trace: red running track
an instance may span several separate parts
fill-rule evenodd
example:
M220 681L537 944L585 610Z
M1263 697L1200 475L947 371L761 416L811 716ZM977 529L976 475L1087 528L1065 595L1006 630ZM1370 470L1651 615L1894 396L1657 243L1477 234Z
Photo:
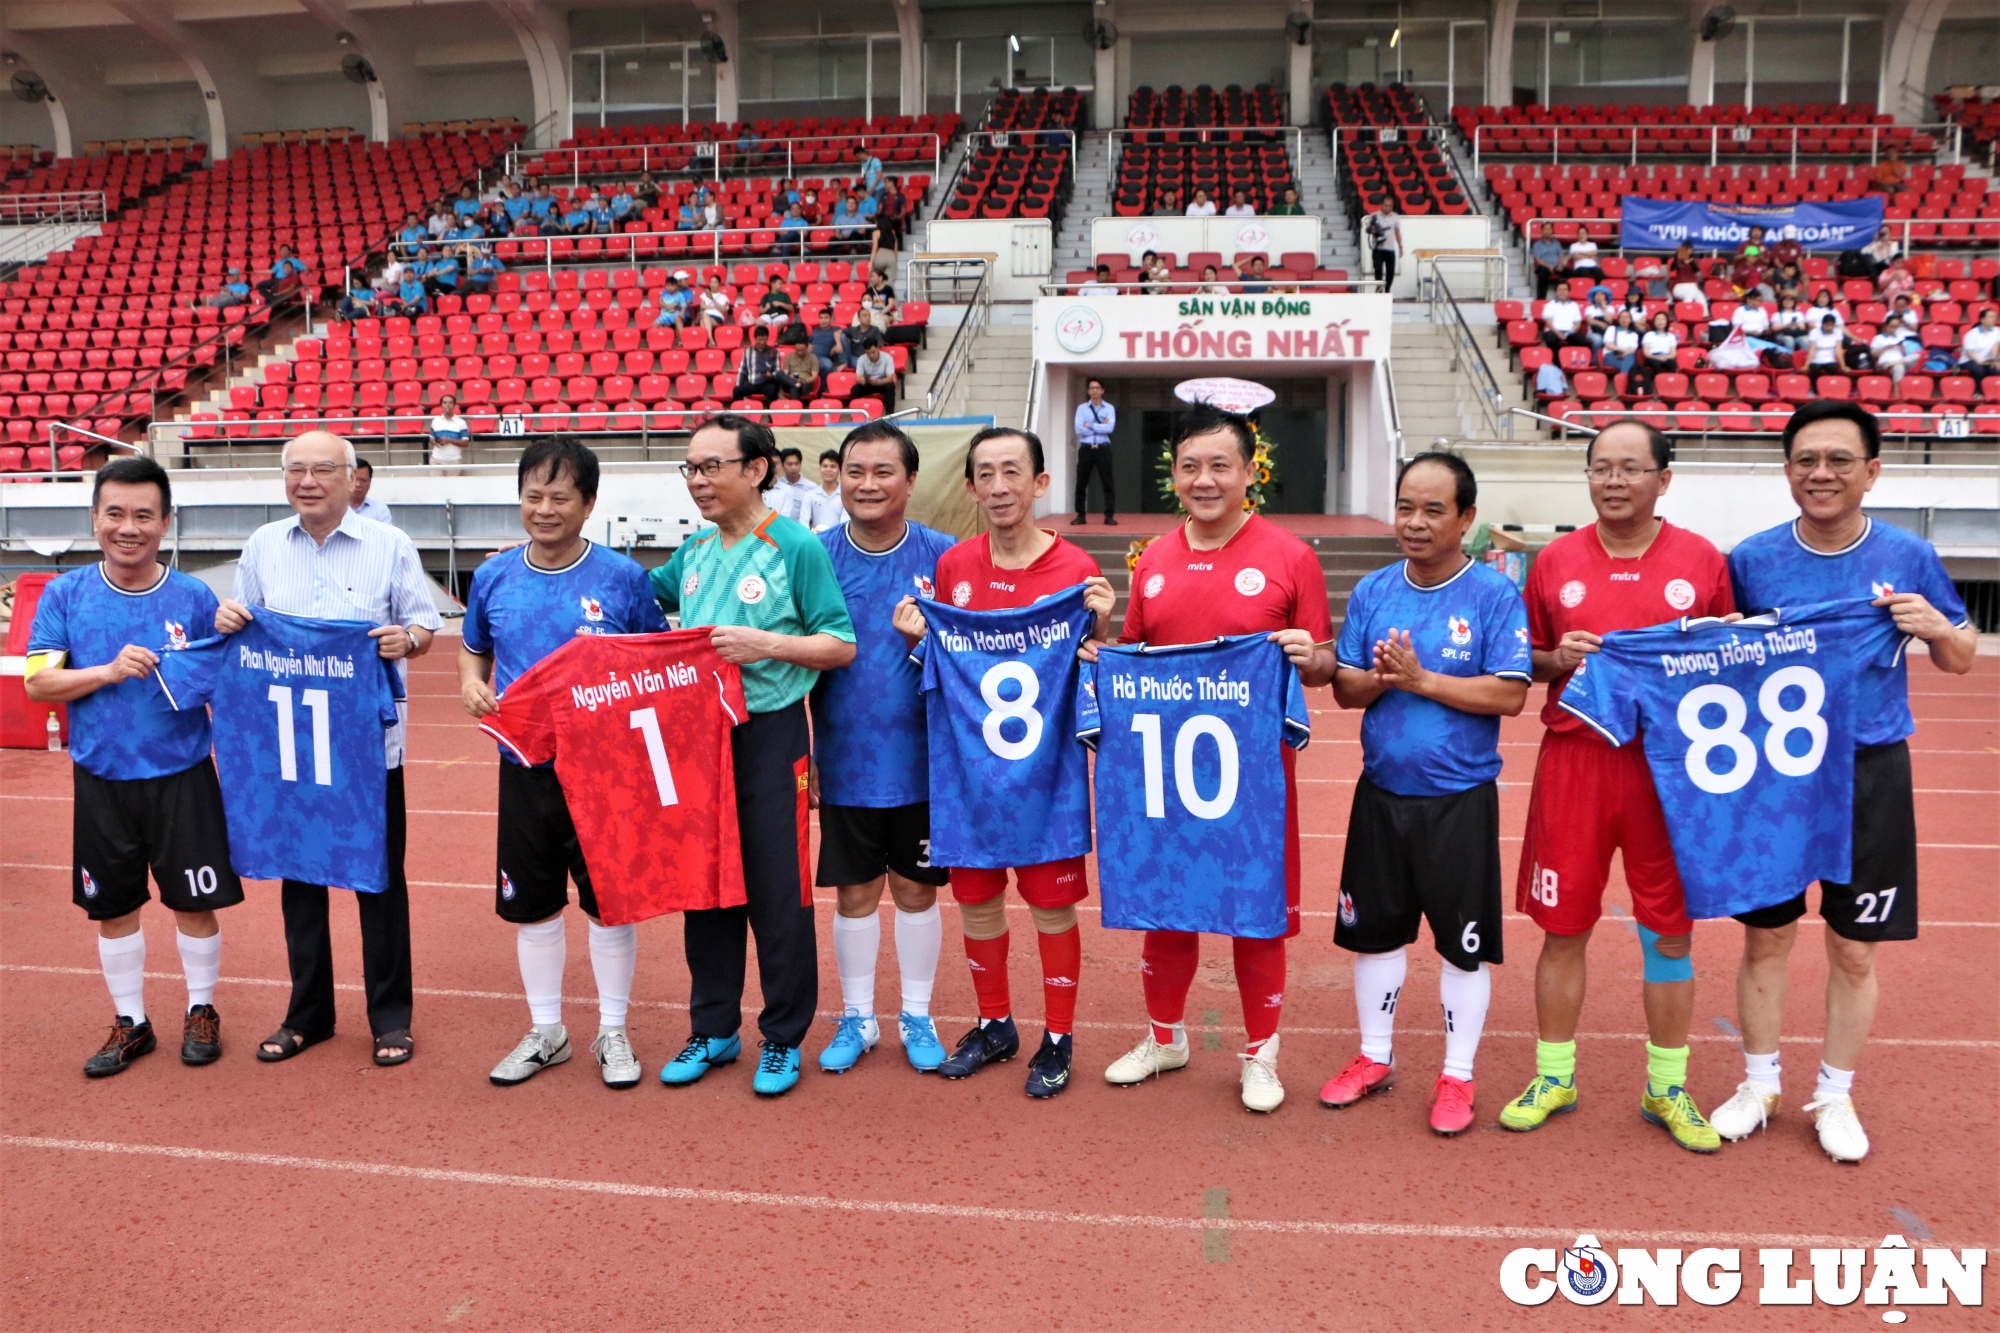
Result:
M32 752L0 753L0 997L7 1019L0 1041L0 1318L7 1329L967 1328L1810 1328L1879 1326L1880 1308L1759 1309L1756 1246L1875 1245L1893 1231L1956 1248L1991 1245L2000 1231L1996 851L2000 838L2000 662L1983 657L1969 679L1913 665L1925 928L1920 942L1882 950L1882 1010L1856 1092L1875 1153L1858 1168L1829 1164L1802 1113L1816 1063L1824 964L1809 924L1793 964L1785 1107L1767 1134L1707 1158L1682 1152L1636 1115L1643 1063L1637 944L1609 917L1592 942L1593 989L1580 1040L1580 1110L1531 1136L1499 1132L1493 1117L1532 1074L1534 929L1512 913L1478 1072L1480 1129L1451 1141L1428 1133L1423 1102L1441 1059L1432 954L1413 948L1396 1090L1338 1114L1317 1105L1316 1089L1355 1049L1349 959L1330 943L1342 831L1358 759L1357 722L1316 691L1315 742L1303 757L1307 932L1293 945L1281 1067L1290 1100L1269 1118L1243 1112L1235 1095L1240 1019L1227 950L1209 941L1189 1014L1204 1030L1189 1071L1138 1089L1110 1089L1097 1073L1141 1032L1138 939L1086 921L1075 1084L1049 1104L1023 1097L1024 1061L954 1084L912 1073L892 1040L839 1079L812 1067L788 1098L754 1099L747 1061L678 1091L651 1077L684 1038L687 977L673 920L644 925L632 1028L648 1079L629 1093L604 1090L585 1057L515 1089L492 1088L485 1074L525 1028L512 931L490 911L495 756L457 709L448 657L417 663L409 787L419 1055L400 1070L372 1067L358 993L344 989L342 1035L286 1065L257 1065L252 1047L282 1017L286 968L274 883L225 916L223 1061L187 1070L171 1054L183 995L168 916L148 911L149 1005L164 1018L162 1052L115 1079L87 1083L80 1068L108 1017L91 931L67 900L69 760ZM1512 1307L1499 1292L1499 1262L1515 1246L1563 1246L1587 1230L1610 1246L1744 1246L1748 1291L1723 1308ZM1710 1108L1742 1077L1735 1045L1711 1020L1732 1019L1736 926L1700 925L1694 1092ZM1510 887L1539 727L1529 715L1504 725L1504 855ZM975 1011L950 908L935 1009L948 1044ZM595 1017L585 935L571 914L569 1021L587 1034ZM1013 972L1025 1039L1038 1037L1039 1001L1025 917ZM1991 1328L1984 1310L1916 1309L1911 1328ZM359 981L353 914L336 911L338 965ZM822 1008L837 1007L837 979L822 925ZM885 947L877 1008L896 1011L896 971Z

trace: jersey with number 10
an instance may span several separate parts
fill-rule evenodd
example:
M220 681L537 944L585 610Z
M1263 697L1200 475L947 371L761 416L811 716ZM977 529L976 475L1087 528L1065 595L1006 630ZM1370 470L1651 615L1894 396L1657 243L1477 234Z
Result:
M173 708L187 710L212 708L216 759L227 820L232 867L243 878L291 880L377 893L388 888L384 730L397 722L402 675L380 656L372 622L299 617L259 607L250 623L233 635L211 637L162 654L157 678Z
M716 655L705 627L663 633L576 636L515 679L480 726L529 766L553 760L606 925L623 925L670 912L742 905L745 899L730 732L748 716L739 670Z
M1862 674L1897 661L1906 642L1888 613L1864 600L1811 604L1732 624L1706 618L1611 634L1573 673L1560 703L1614 745L1628 744L1640 732L1669 831L1691 918L1712 918L1741 913L1790 899L1814 879L1844 883L1851 879L1855 703Z
M1086 756L1073 736L1079 668L1076 652L1094 625L1080 584L1025 608L970 612L943 602L918 602L930 631L912 654L921 662L926 705L933 863L945 866L1000 869L1037 865L1087 854L1092 845Z
M1249 634L1184 647L1101 647L1095 668L1086 667L1078 711L1078 735L1096 742L1095 797L1103 923L1107 928L1194 931L1255 938L1282 937L1288 929L1286 863L1289 792L1281 746L1303 749L1310 737L1310 720L1298 672L1267 634Z

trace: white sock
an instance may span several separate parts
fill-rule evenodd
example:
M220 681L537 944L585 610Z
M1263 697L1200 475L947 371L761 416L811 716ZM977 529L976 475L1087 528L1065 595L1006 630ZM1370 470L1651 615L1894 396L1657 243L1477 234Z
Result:
M544 922L518 926L517 931L517 954L532 1023L538 1028L559 1028L562 1024L562 987L566 962L566 941L565 924L560 914Z
M881 934L879 913L871 911L866 917L850 917L837 913L833 920L832 936L844 1007L849 1012L865 1016L874 1016L874 995Z
M186 984L189 1008L213 1003L214 991L219 977L222 940L220 934L205 938L192 937L176 929L177 942Z
M119 1015L131 1018L135 1026L147 1021L143 1001L143 981L146 947L143 931L138 931L116 940L100 936L98 942L101 966L109 992Z
M590 955L598 991L601 1027L622 1028L626 1022L635 970L637 946L636 924L603 927L592 921L589 925Z
M1361 1037L1361 1052L1377 1063L1390 1063L1393 1057L1394 1016L1407 971L1407 950L1400 948L1392 952L1377 954L1356 954L1354 964L1356 1005Z
M943 940L941 910L935 902L923 912L911 913L897 909L895 917L895 940L900 975L902 1010L914 1016L928 1016Z
M1443 1073L1470 1082L1473 1078L1473 1066L1491 999L1491 977L1488 965L1482 962L1472 971L1463 970L1445 959L1441 964L1440 994L1446 1028Z
M1746 1075L1748 1079L1775 1089L1781 1089L1782 1072L1779 1052L1762 1055L1745 1051Z
M1815 1102L1827 1102L1850 1098L1855 1072L1840 1070L1821 1062L1815 1088L1814 1098Z

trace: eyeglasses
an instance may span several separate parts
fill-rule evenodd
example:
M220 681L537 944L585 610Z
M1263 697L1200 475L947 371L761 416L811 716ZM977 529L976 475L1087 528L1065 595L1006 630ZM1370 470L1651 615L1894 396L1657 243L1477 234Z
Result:
M1637 481L1640 477L1662 470L1658 468L1623 465L1616 466L1600 463L1591 465L1585 469L1587 477L1592 481L1601 483L1615 478L1629 482Z
M330 480L345 469L345 465L326 463L311 464L287 464L283 469L284 475L290 480L303 480L308 474L316 480L325 481Z
M1802 476L1811 474L1823 467L1838 477L1850 475L1866 460L1858 456L1845 452L1826 455L1811 453L1796 454L1787 459L1787 466L1791 471Z
M724 466L730 463L747 464L750 459L738 456L734 458L711 458L698 463L684 463L680 465L680 471L684 478L692 478L697 472L706 477L713 478L719 475Z

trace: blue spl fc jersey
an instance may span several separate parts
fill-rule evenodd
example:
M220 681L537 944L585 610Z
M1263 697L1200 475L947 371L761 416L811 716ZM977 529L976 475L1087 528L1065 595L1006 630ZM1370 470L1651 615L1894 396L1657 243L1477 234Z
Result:
M1421 665L1431 671L1466 678L1488 675L1530 681L1533 675L1526 606L1511 580L1486 564L1471 561L1443 583L1425 587L1410 581L1403 561L1364 576L1351 595L1335 651L1340 666L1372 671L1375 642L1387 639L1392 629L1408 632ZM1389 690L1365 710L1361 733L1364 775L1379 788L1403 796L1439 796L1467 790L1499 776L1499 716L1474 714L1398 690Z
M1265 633L1176 647L1103 647L1094 669L1086 664L1078 704L1078 735L1095 741L1097 760L1094 777L1099 881L1106 927L1195 931L1256 938L1282 937L1288 928L1286 878L1287 791L1281 745L1305 748L1311 724L1298 672Z
M295 617L260 607L252 621L234 635L210 637L164 656L157 677L172 706L191 711L208 704L214 715L215 750L227 818L232 866L244 878L289 879L376 893L388 888L383 731L396 723L401 684L393 663L381 659L368 622Z
M160 653L213 633L218 599L201 581L164 567L156 584L141 593L127 592L112 585L100 564L67 573L45 585L30 632L25 654L64 653L63 667L78 670L112 662L127 644ZM151 679L137 679L103 687L69 703L71 757L99 779L126 780L160 777L182 772L205 759L211 751L211 730L207 713L174 711Z
M561 569L545 570L527 560L528 545L488 559L474 574L463 621L463 644L469 652L493 656L493 688L500 694L531 667L579 633L610 634L664 632L668 626L644 569L626 556L591 542L580 557ZM499 750L504 762L520 762L504 745Z
M902 541L882 553L864 550L852 540L845 522L821 533L855 628L857 654L850 667L821 674L813 692L814 751L822 800L831 805L892 809L929 800L926 729L922 674L900 632L892 626L893 611L904 595L932 601L938 558L956 539L909 521Z
M1924 539L1870 518L1861 538L1839 552L1823 553L1810 548L1798 537L1795 521L1756 534L1735 546L1728 560L1737 606L1746 612L1764 612L1781 605L1798 605L1851 598L1875 598L1891 593L1920 593L1956 627L1968 624L1966 608L1933 547ZM1909 707L1906 662L1900 654L1891 665L1863 665L1854 683L1857 744L1864 747L1893 743L1910 735L1916 727Z
M926 706L933 863L945 866L1014 869L1088 854L1092 844L1086 755L1073 736L1079 669L1076 653L1094 624L1080 584L1024 608L994 611L963 610L940 600L920 604L930 631L911 655L920 661Z
M1731 625L1708 618L1607 635L1598 653L1584 658L1559 703L1617 746L1642 734L1692 918L1725 917L1790 899L1815 879L1846 883L1851 875L1854 754L1861 678L1900 659L1905 642L1889 613L1861 599L1788 608Z

